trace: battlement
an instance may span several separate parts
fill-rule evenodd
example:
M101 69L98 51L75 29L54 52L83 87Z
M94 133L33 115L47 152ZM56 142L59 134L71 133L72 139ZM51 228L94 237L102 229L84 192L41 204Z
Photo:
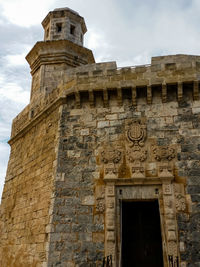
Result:
M69 97L74 96L78 108L81 108L82 95L86 96L91 107L95 107L97 93L101 95L105 107L109 106L109 95L114 93L119 105L121 105L125 96L130 98L133 106L144 104L150 105L159 99L161 103L172 101L182 102L187 100L189 94L193 100L199 100L199 86L200 64L200 57L196 56L182 55L171 56L152 58L153 64L129 67L117 68L116 62L95 63L66 70L63 75L59 85L50 92L39 98L35 101L30 103L29 108L19 114L13 122L12 134L12 138L36 118L61 99L66 102Z

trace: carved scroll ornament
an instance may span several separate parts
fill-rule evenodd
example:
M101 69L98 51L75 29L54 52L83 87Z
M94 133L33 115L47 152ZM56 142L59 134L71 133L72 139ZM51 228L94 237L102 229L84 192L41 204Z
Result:
M105 150L101 152L101 158L103 163L106 164L111 163L115 164L119 163L122 157L122 152L116 149L108 149L110 150Z
M152 149L154 156L155 160L160 161L171 161L174 157L175 159L175 149L171 147L167 146L153 146Z
M146 125L142 124L141 121L137 120L135 120L129 127L128 132L127 130L127 135L128 141L132 143L131 146L131 147L136 146L144 146L144 142L146 137Z
M128 161L132 163L136 161L138 161L142 162L146 160L147 156L147 150L145 149L140 149L142 148L138 149L127 150L127 157Z

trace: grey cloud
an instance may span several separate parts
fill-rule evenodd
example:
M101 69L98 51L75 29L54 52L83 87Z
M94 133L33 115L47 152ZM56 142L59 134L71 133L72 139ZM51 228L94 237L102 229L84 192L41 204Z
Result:
M78 0L76 1L69 1L70 7L78 11L81 15L85 17L90 32L86 36L86 44L89 44L87 40L90 35L96 32L103 37L100 44L93 51L97 58L101 55L101 59L106 60L116 60L118 65L122 66L126 64L132 65L149 63L152 56L159 55L182 53L193 54L199 54L200 49L198 44L200 40L200 32L199 27L200 21L199 17L200 1L196 0L176 0L172 1L160 0L146 0L142 1L138 0L110 0L94 1L86 0ZM59 6L66 5L66 1L55 1Z

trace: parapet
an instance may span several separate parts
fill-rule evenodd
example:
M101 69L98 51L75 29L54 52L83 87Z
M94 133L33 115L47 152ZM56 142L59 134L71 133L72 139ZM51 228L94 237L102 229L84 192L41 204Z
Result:
M60 83L57 87L44 97L30 104L29 108L22 112L24 114L19 114L13 123L12 138L17 135L33 121L41 116L46 111L59 103L66 103L72 96L75 100L77 108L81 108L82 96L87 96L88 102L91 108L95 107L96 100L96 94L101 97L105 107L109 107L110 94L115 95L120 107L124 98L128 96L134 108L138 105L151 105L154 101L154 97L162 103L173 101L181 103L185 101L188 96L188 91L192 98L190 101L199 100L200 92L199 93L200 61L200 56L179 55L171 56L152 58L152 64L139 66L117 68L116 62L95 63L69 69L64 72ZM141 103L141 98L143 99Z

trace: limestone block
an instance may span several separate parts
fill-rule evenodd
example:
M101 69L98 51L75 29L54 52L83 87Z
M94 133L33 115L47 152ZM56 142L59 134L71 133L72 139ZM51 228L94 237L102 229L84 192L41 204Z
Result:
M104 128L109 126L110 124L110 122L108 121L98 121L97 126L99 128Z
M87 196L83 198L82 201L82 205L94 205L94 196Z

